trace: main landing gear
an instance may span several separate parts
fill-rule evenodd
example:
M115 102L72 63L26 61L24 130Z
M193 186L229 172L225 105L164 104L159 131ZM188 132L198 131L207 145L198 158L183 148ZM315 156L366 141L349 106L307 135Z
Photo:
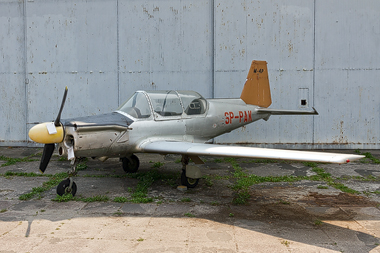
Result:
M200 176L201 178L201 173L198 167L194 166L190 166L188 165L190 158L186 155L182 155L181 163L182 163L181 183L183 185L188 187L189 188L194 188L198 185L199 181Z
M128 157L125 157L121 158L123 170L127 173L133 173L137 172L137 171L139 167L139 160L137 156L136 155L132 155Z
M195 188L198 184L201 177L201 173L199 168L195 166L188 165L190 158L186 155L182 155L181 164L182 162L181 184L190 188ZM77 187L76 183L72 179L77 173L76 169L77 163L81 160L76 158L71 161L71 169L68 173L69 177L59 183L56 190L58 195L62 196L67 193L71 193L74 197L77 191ZM123 170L127 173L134 173L138 170L140 163L138 157L133 154L129 156L121 158Z
M201 175L200 169L197 167L188 165L190 158L186 155L182 155L181 164L182 162L181 184L188 187L189 188L193 188L197 186L199 182ZM127 173L136 173L139 167L139 160L137 156L132 154L131 156L121 158L123 170Z

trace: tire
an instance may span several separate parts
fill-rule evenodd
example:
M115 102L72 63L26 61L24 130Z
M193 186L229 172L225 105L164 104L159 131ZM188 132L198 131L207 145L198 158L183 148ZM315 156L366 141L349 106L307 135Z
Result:
M77 191L77 186L75 182L73 182L71 190L68 189L68 188L70 184L70 179L66 179L62 181L61 181L57 187L57 193L59 196L63 196L66 193L71 193L73 197L74 197Z
M189 188L194 188L198 185L199 181L199 179L195 179L186 177L186 173L184 170L181 175L181 184L188 187Z
M127 173L133 173L137 172L137 171L139 167L139 160L137 156L135 155L133 155L128 158L126 157L121 158L122 162L122 166L124 171Z

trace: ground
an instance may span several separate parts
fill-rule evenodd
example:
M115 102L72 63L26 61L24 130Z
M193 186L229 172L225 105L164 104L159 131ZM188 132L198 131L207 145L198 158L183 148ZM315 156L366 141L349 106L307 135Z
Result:
M380 168L378 151L344 151L350 153L364 153L369 157L358 162L342 165L285 162L266 160L238 159L211 157L203 157L206 163L200 166L203 176L197 188L184 190L179 188L181 167L180 156L173 155L165 156L147 154L137 154L140 159L140 168L137 174L125 175L117 158L102 162L90 159L81 161L78 174L74 179L78 187L76 196L57 197L55 187L65 176L70 167L69 162L54 155L44 175L37 171L42 148L16 148L0 147L0 252L50 252L54 250L101 252L111 248L113 252L307 252L380 252Z

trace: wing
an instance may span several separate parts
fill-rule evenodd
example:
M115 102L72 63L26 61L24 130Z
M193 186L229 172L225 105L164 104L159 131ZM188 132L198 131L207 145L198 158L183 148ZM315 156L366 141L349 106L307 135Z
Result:
M333 163L343 164L363 158L364 156L360 155L344 154L319 152L299 151L292 150L272 149L250 147L234 146L185 142L165 141L157 141L155 142L148 142L141 145L141 151L150 153L171 154L180 154L192 156L200 156L198 155L213 156L235 157L252 158L277 159L285 160L306 161L318 162Z

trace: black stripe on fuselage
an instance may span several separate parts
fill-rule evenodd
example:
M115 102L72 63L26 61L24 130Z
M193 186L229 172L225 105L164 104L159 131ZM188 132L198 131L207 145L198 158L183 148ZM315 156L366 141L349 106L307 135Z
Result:
M126 116L116 112L112 112L112 113L90 116L74 118L62 120L62 124L65 126L85 127L94 126L100 126L115 125L125 127L127 127L133 123L134 121Z

